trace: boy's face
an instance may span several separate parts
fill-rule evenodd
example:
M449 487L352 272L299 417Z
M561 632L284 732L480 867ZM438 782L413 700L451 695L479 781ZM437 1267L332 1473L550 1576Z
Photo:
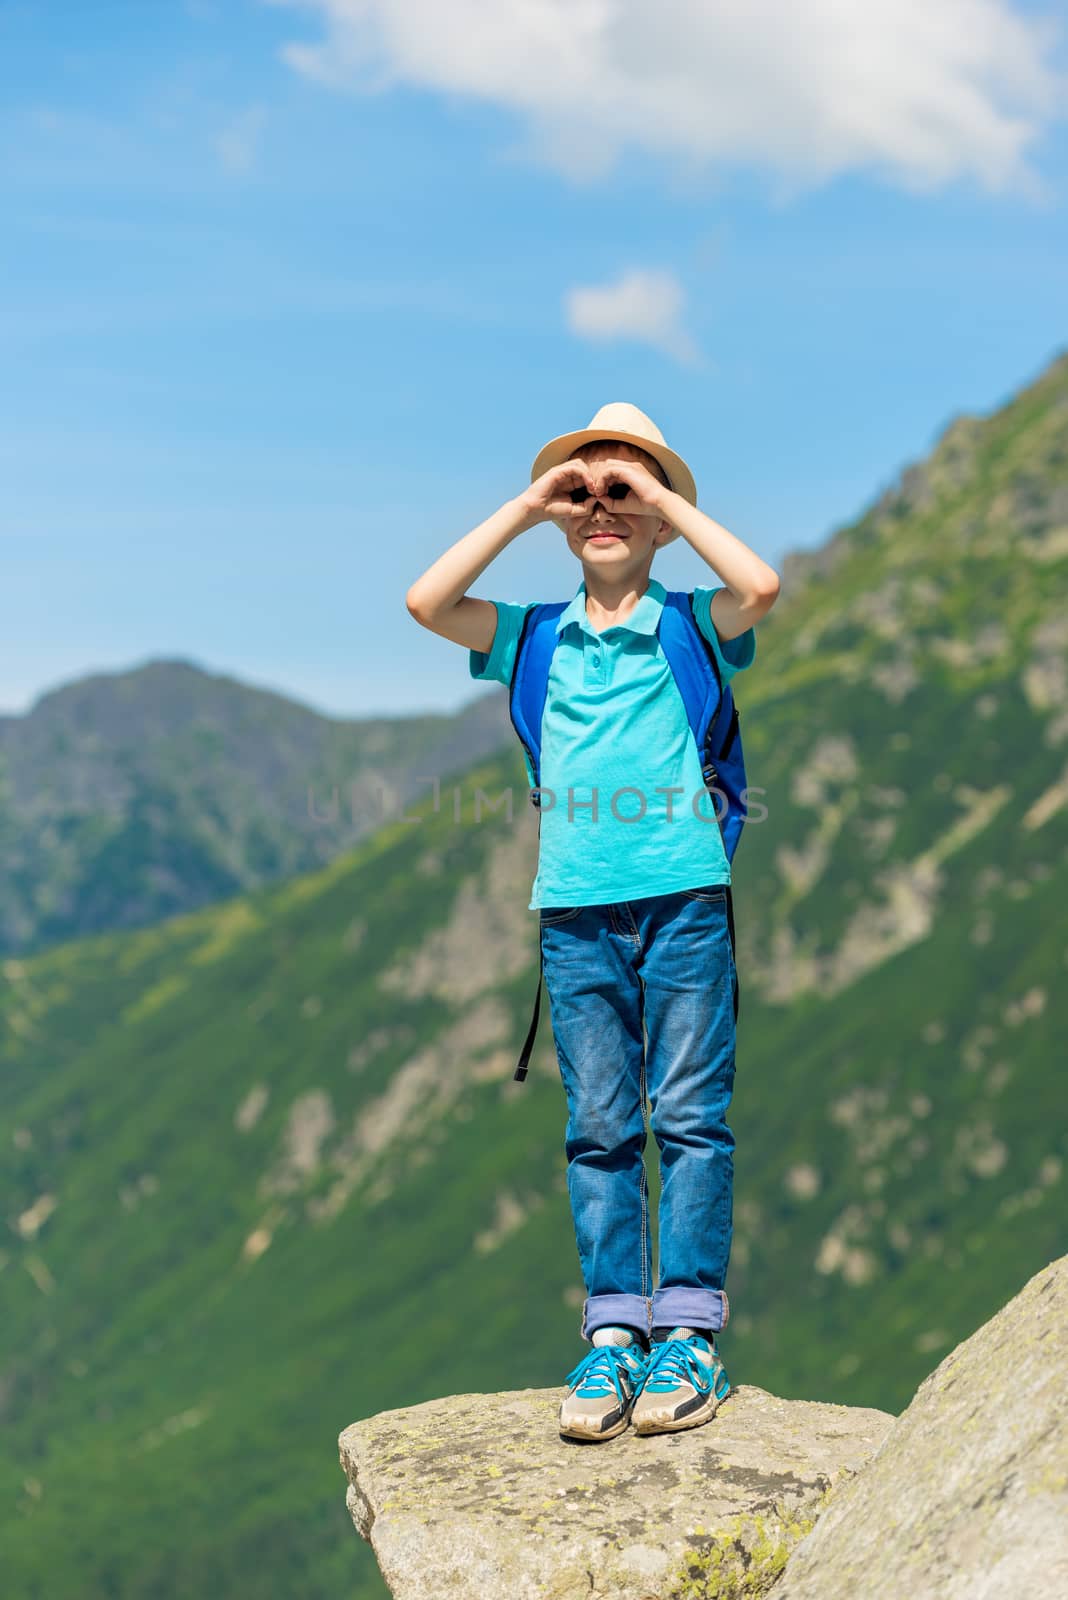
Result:
M587 569L611 570L616 575L627 577L648 571L655 550L678 536L678 531L658 513L626 514L617 511L612 498L595 499L591 496L578 514L567 522L555 521L564 533L569 547ZM626 461L648 476L651 486L663 487L645 465L638 449L623 442L616 444L607 441L590 444L577 458L591 466L613 460Z

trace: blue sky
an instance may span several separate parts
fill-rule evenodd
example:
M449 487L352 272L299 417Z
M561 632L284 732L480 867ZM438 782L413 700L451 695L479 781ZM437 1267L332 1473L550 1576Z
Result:
M837 0L752 0L748 7L661 0L657 32L639 0L218 0L0 0L0 564L0 711L18 711L68 679L172 655L284 692L337 716L456 706L475 693L464 651L419 629L403 607L406 587L440 552L525 486L536 450L616 398L639 404L693 466L702 506L774 565L851 519L960 412L993 410L1067 345L1068 30L1054 8L992 0L871 0L844 23ZM581 576L558 530L546 523L513 543L470 590L489 599L564 598ZM672 587L717 580L681 538L657 560L656 575Z

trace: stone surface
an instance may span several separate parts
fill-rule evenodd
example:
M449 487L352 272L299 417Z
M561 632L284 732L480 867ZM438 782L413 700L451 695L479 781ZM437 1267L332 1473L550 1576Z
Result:
M871 1457L895 1419L881 1411L810 1401L784 1401L755 1386L738 1386L711 1422L686 1432L640 1438L630 1431L603 1445L564 1441L556 1429L562 1389L455 1396L381 1414L347 1428L339 1440L342 1465L349 1479L348 1504L358 1530L371 1544L396 1600L643 1600L679 1595L764 1593L831 1496Z
M922 1384L863 1472L842 1488L812 1533L795 1549L773 1600L915 1600L1063 1600L1068 1596L1068 1259L1066 1255L1038 1273L996 1316L949 1354Z

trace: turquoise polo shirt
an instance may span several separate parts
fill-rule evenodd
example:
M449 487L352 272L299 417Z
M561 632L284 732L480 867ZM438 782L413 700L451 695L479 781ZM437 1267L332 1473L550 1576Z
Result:
M699 755L673 674L655 633L667 590L653 577L628 619L598 633L587 616L585 580L555 623L559 638L552 660L542 727L540 857L528 909L623 902L732 879L713 800L702 779ZM496 601L497 625L490 652L469 651L469 670L472 678L510 684L522 623L532 604ZM709 614L714 587L695 587L694 608L698 629L714 648L724 684L754 661L756 642L752 626L729 641L721 641Z

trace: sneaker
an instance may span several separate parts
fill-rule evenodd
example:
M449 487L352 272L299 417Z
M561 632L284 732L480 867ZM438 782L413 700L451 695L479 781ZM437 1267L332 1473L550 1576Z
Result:
M653 1345L646 1361L644 1381L632 1411L633 1426L638 1434L675 1431L695 1426L712 1418L721 1402L730 1394L730 1381L716 1348L714 1336L709 1339L687 1327L675 1327L662 1342Z
M592 1337L592 1348L566 1377L568 1392L560 1407L559 1429L561 1436L588 1440L605 1440L623 1432L629 1424L632 1407L644 1373L645 1353L630 1329L612 1328L597 1329Z

